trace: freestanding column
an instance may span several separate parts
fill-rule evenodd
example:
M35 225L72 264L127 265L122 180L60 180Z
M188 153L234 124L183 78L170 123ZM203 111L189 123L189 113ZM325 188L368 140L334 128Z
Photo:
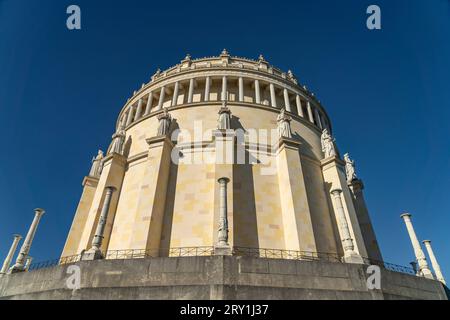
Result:
M323 129L323 128L320 117L319 113L317 109L315 109L315 114L317 125L321 128L319 129Z
M144 115L146 115L150 114L153 101L153 92L150 92L149 95L147 102L145 113Z
M16 251L18 245L23 236L16 234L14 235L14 239L7 256L5 260L4 261L3 266L0 272L0 276L1 274L5 274L7 273L10 266L12 260Z
M275 91L275 87L274 87L273 83L270 83L269 87L270 87L271 103L272 107L277 107Z
M334 200L336 218L339 226L339 231L341 238L343 248L344 252L344 258L345 262L352 263L363 263L361 256L357 253L355 251L353 240L350 232L347 220L345 214L341 197L342 189L334 189L330 191L330 192Z
M159 100L158 106L157 109L158 111L161 110L164 103L165 95L165 87L164 85L161 89Z
M242 77L239 77L239 101L242 102L244 101L244 82Z
M424 240L423 242L429 255L432 266L436 275L437 280L441 282L445 285L446 285L446 282L443 275L439 265L435 256L433 250L431 246L431 241L429 240Z
M111 202L112 194L116 189L110 186L105 188L106 189L106 193L99 220L97 226L96 230L95 235L92 242L92 246L90 250L88 250L82 260L94 260L102 258L101 247L104 236L104 232L107 220Z
M218 180L219 185L220 183L219 198L219 220L218 241L216 246L216 250L219 249L219 252L216 251L216 254L229 254L228 231L229 233L228 224L228 218L227 213L228 215L227 196L227 185L231 180L225 177L223 177Z
M133 121L134 111L135 107L133 106L132 106L129 108L127 122L126 121L126 126L129 126Z
M310 122L313 123L314 123L313 114L311 105L309 101L307 101L307 108L309 119Z
M26 237L23 244L21 248L15 264L12 269L11 273L24 271L26 259L28 255L39 223L42 216L45 212L43 209L37 208L35 211L35 215Z
M142 98L141 98L138 103L138 104L134 120L135 121L139 120L141 118L143 111L143 102Z
M304 117L303 111L301 103L301 99L299 95L296 95L296 100L297 112L300 117Z
M172 106L176 106L178 101L179 87L179 83L178 80L175 84L173 96L172 102Z
M222 93L221 97L222 99L220 100L224 101L227 101L227 77L225 76L223 76L222 83Z
M207 77L206 78L205 86L204 101L209 101L210 91L211 82L211 78L209 76Z
M284 92L285 107L286 111L291 112L291 108L289 98L289 94L287 89L285 88L283 92Z
M260 89L260 85L259 80L256 79L254 83L255 87L255 103L257 104L261 104L261 98Z
M424 277L433 279L433 276L430 270L424 254L418 240L412 224L411 218L411 214L405 213L400 216L404 221L409 235L411 240L415 255L418 263L419 271L420 275L424 276Z
M193 102L194 86L195 85L194 78L191 78L190 81L189 86L188 99L188 103L192 103Z

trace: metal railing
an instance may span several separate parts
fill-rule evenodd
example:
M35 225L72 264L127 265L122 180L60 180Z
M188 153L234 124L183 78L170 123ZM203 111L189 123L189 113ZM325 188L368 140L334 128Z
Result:
M112 260L143 259L161 257L183 257L206 256L214 256L214 247L209 246L207 247L183 247L163 249L140 249L112 250L104 253L104 259ZM272 259L300 260L303 261L324 261L338 263L343 263L342 257L335 253L312 252L276 249L238 247L233 247L232 254L235 256ZM81 261L82 255L80 254L38 263L31 263L29 271L48 268L60 265L72 264ZM416 275L416 271L411 267L402 266L386 262L363 258L364 265L377 265L384 269L407 274Z

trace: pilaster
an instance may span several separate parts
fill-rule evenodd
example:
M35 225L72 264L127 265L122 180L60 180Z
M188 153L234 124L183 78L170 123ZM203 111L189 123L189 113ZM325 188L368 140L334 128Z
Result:
M158 255L157 249L159 249L161 236L164 213L171 163L171 153L173 148L173 144L167 136L157 136L146 140L149 146L147 161L145 165L145 171L138 199L138 204L136 208L130 246L134 249L155 249L154 255Z
M289 250L315 252L317 251L314 233L312 227L311 214L309 206L299 150L300 142L290 138L282 137L279 141L277 148L277 153L276 157L278 172L278 180L282 213L283 227L285 239L285 248Z
M86 176L83 181L82 186L83 186L83 190L80 201L77 208L74 219L67 238L62 254L62 257L66 257L78 254L78 246L82 236L88 217L90 209L92 204L99 180L99 178L94 177Z

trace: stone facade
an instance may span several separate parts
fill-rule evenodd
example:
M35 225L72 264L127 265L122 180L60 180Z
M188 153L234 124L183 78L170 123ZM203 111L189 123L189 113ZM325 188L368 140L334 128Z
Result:
M77 255L91 249L108 186L116 190L108 204L107 220L102 232L101 252L130 249L149 249L162 252L170 248L212 246L217 245L220 214L220 178L227 178L227 217L229 246L278 249L311 252L324 252L345 256L342 236L350 237L353 244L353 252L357 257L382 259L362 195L355 196L353 187L346 182L345 164L337 154L326 158L322 150L322 134L324 130L332 134L331 122L324 108L314 95L299 83L291 71L285 73L269 64L262 56L257 60L232 57L224 50L220 56L193 60L189 55L177 65L164 71L159 71L129 99L119 114L113 141L102 161L100 176L87 176L83 182L84 190L62 256ZM223 146L229 143L232 147L231 161L217 162ZM342 213L338 219L336 203L330 192L335 189L341 190ZM246 163L238 163L239 151L243 154ZM174 154L182 155L178 164L172 160ZM225 106L229 112L224 120L222 111ZM194 163L188 163L187 159L194 159ZM218 125L219 111L222 115ZM271 137L272 131L279 133ZM181 129L181 134L173 134Z

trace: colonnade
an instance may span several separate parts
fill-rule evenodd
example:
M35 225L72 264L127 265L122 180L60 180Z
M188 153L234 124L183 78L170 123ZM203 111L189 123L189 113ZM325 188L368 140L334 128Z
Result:
M220 101L239 102L246 102L278 108L285 108L287 112L293 113L305 119L312 124L322 130L326 128L330 131L330 126L324 113L312 103L311 99L297 91L263 80L239 76L240 77L225 75L221 76L212 76L194 77L189 79L179 80L169 84L165 84L152 90L147 94L143 96L136 102L128 106L121 116L120 125L126 127L143 117L148 116L150 113L159 111L164 107L172 107L200 102ZM213 83L218 91L216 96L212 96ZM194 101L194 95L200 95L199 100ZM232 93L232 89L237 88L236 94ZM180 101L181 95L183 95L182 101Z

